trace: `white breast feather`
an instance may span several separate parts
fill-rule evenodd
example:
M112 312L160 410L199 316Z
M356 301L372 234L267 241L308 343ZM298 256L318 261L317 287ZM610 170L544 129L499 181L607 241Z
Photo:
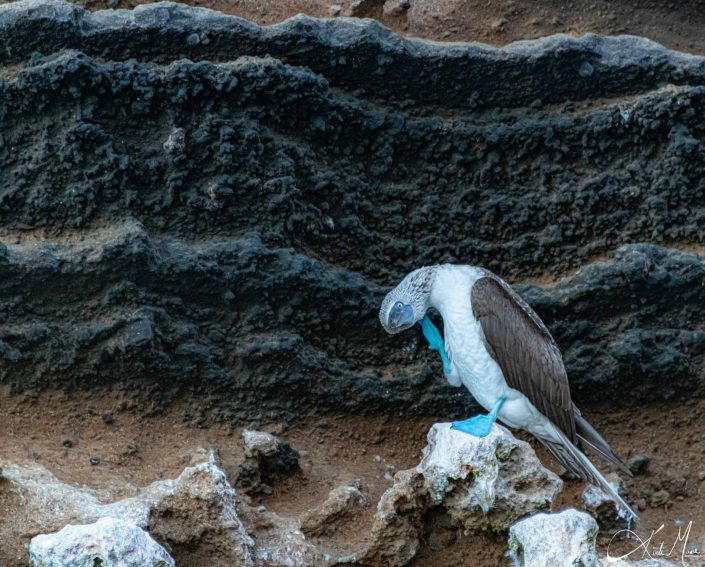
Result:
M473 314L471 302L471 294L474 283L485 274L478 268L467 266L441 266L438 271L430 299L430 305L439 310L443 318L446 349L452 362L454 373L482 407L490 412L501 396L507 399L499 414L500 420L511 426L531 430L542 426L545 419L534 407L524 395L508 386L499 366L486 350L481 326Z

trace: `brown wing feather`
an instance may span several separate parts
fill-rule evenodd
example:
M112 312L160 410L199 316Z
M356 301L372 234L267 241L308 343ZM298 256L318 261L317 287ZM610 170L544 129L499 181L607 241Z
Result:
M567 376L560 351L550 333L538 316L511 288L508 284L490 272L477 280L472 289L472 310L481 325L487 350L500 367L509 386L523 393L539 411L561 429L571 442L576 442L575 421Z

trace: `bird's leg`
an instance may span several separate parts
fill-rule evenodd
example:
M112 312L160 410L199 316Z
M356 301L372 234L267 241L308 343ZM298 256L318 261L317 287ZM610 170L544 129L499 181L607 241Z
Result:
M496 421L497 415L506 399L502 396L497 402L490 413L486 415L478 415L463 421L452 422L451 428L479 437L484 437L488 435L492 428L492 424Z
M422 318L421 324L424 336L428 340L430 349L438 351L441 357L445 374L449 375L453 372L445 348L444 340L441 336L440 332L427 315Z

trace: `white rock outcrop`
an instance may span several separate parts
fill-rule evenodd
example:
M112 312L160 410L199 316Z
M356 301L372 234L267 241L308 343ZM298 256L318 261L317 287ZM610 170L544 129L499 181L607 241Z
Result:
M602 490L601 488L588 484L583 491L581 496L582 498L584 509L594 517L602 530L610 530L614 531L631 527L632 522L632 518L617 502L613 497ZM622 494L623 482L617 473L613 472L606 475L605 478L617 493Z
M428 444L424 449L422 459L417 468L396 472L393 485L380 498L366 545L353 554L337 559L338 563L382 567L400 567L409 563L419 550L424 515L432 508L442 505L455 522L467 530L477 529L498 531L505 530L518 519L532 513L549 508L564 484L559 477L543 467L531 447L526 443L515 438L503 427L495 425L487 437L479 438L451 429L451 423L433 424L427 436Z
M33 538L29 547L30 567L90 567L97 565L104 567L174 567L174 561L164 548L153 540L144 530L132 523L113 518L102 518L96 522L86 525L68 525L56 533L40 535Z
M588 514L574 509L570 509L557 513L539 513L519 521L509 529L509 553L514 567L544 567L548 566L563 567L599 567L596 549L596 538L598 531L598 525L594 518Z
M234 489L229 484L225 472L217 466L213 454L208 460L186 468L177 478L155 482L144 488L132 488L134 495L111 503L100 502L111 498L110 491L96 491L63 483L41 465L24 466L3 462L0 479L10 493L14 493L22 502L18 516L13 519L19 537L29 539L36 535L59 531L68 524L89 524L107 517L125 521L147 530L158 541L169 545L171 549L192 548L202 542L207 548L217 547L222 558L239 567L251 567L255 564L252 552L253 541L239 518Z
M467 530L478 529L504 530L519 519L534 512L549 509L554 500L563 487L563 483L557 475L543 467L530 445L517 439L505 427L495 424L487 437L480 438L452 429L450 423L438 423L433 425L428 434L428 445L423 451L423 457L416 470L422 475L432 502L444 505L453 519Z

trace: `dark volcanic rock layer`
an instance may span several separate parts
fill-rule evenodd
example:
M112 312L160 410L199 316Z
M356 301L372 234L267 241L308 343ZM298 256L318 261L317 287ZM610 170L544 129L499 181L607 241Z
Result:
M671 52L643 39L557 36L498 49L477 45L441 45L403 39L372 22L298 18L267 28L205 10L164 3L126 11L87 12L69 3L22 2L0 6L0 236L5 246L0 251L0 376L19 389L100 382L147 392L157 404L186 393L220 417L289 417L309 410L454 412L466 409L469 395L443 385L438 366L414 332L387 338L379 326L376 310L384 291L415 266L446 261L481 264L511 279L547 322L563 350L577 401L657 399L679 393L702 394L704 339L701 306L705 304L705 264L699 255L676 248L705 243L705 59ZM545 288L520 282L539 276L563 279Z

